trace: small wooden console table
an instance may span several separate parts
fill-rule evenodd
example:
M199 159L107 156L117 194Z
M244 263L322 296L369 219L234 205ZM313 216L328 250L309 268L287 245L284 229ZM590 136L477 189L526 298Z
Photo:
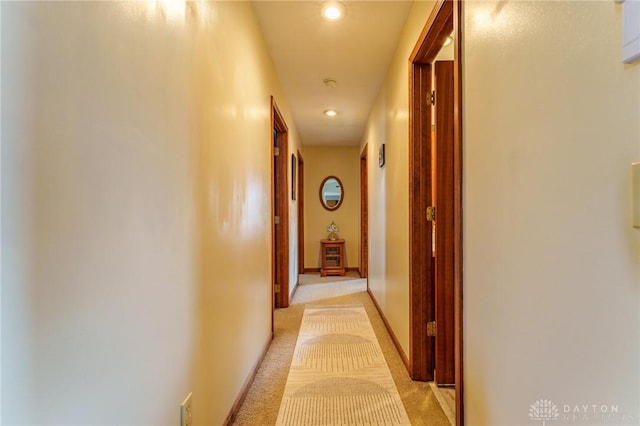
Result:
M322 260L321 275L323 277L329 275L336 275L345 276L344 255L344 247L345 243L344 239L330 240L323 239L325 240L321 240L321 256Z

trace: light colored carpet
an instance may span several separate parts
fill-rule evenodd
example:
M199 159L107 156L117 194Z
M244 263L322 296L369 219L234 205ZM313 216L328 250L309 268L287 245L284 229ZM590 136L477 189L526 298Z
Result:
M275 313L275 336L269 349L243 404L235 417L233 424L241 426L260 426L275 425L284 391L289 369L292 359L305 304L324 305L349 304L363 304L379 343L402 401L412 425L451 426L444 414L428 383L412 381L375 307L366 290L366 280L357 278L350 274L346 277L328 277L322 278L317 274L300 274L300 284L290 307L286 309L278 309Z
M360 305L306 305L276 425L290 426L305 425L344 425L365 424L408 425L409 421L364 307Z

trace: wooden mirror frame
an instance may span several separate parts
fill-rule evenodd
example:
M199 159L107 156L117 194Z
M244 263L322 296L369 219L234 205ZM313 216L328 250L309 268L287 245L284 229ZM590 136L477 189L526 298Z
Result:
M336 176L330 175L323 179L320 185L319 192L319 197L321 204L326 210L333 211L338 209L341 205L344 199L345 193L344 187L340 179ZM330 207L326 205L323 196L322 191L325 184L329 179L335 179L340 186L341 190L341 194L340 198L338 202L334 207Z

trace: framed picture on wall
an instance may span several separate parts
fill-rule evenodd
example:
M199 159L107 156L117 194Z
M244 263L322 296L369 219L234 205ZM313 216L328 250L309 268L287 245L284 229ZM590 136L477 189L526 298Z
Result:
M293 153L291 156L291 199L295 201L296 199L296 161L297 163L296 157Z

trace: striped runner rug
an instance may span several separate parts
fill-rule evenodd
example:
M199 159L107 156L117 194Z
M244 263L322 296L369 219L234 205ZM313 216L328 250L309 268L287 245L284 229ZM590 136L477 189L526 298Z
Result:
M364 307L360 305L315 306L306 305L276 425L410 425L409 420Z

